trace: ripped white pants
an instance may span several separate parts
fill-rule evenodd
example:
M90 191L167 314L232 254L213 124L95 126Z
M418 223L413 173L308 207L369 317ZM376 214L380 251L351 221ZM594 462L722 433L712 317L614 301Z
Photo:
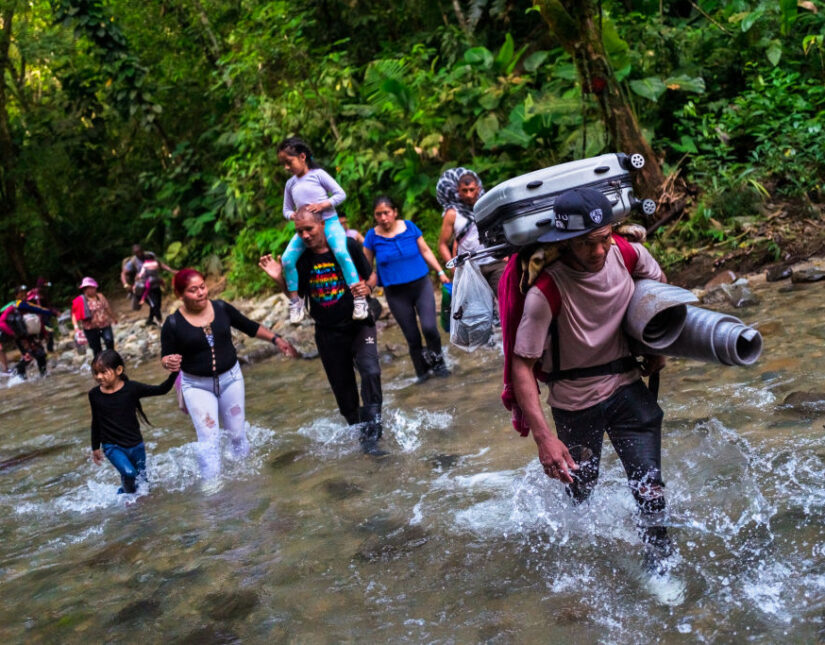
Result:
M203 377L181 372L181 391L190 417L194 425L198 439L196 450L202 476L206 479L214 479L221 474L220 430L222 426L229 436L234 457L245 458L249 452L249 445L245 431L245 388L240 366L237 362L231 369L214 377Z

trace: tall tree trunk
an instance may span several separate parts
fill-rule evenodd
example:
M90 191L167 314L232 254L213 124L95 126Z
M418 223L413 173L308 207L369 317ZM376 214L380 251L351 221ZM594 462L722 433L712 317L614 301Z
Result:
M603 44L598 0L537 0L542 16L563 47L573 58L579 74L583 92L593 92L598 101L610 144L617 150L645 155L646 165L636 176L636 187L639 194L646 197L658 197L664 182L664 178L659 160L642 132L635 114L622 92L609 64Z
M16 154L10 131L6 79L11 76L9 53L12 31L12 26L16 3L12 1L7 3L2 12L0 29L0 243L19 280L25 281L26 273L23 250L24 239L16 218L17 189Z

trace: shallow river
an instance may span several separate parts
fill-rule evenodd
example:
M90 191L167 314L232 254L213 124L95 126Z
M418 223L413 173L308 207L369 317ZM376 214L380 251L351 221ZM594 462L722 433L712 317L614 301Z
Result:
M815 642L825 639L825 414L824 409L782 406L791 391L825 392L823 284L784 293L773 287L757 290L763 304L735 313L748 322L758 322L766 343L762 359L753 367L736 369L672 359L662 377L661 403L665 411L663 456L673 537L679 546L675 573L687 586L684 602L675 607L660 604L641 581L641 550L635 530L633 503L614 452L606 447L601 482L588 506L571 509L559 484L543 476L532 440L517 437L500 402L500 351L449 352L455 375L414 386L407 358L385 361L385 459L364 458L336 410L319 362L277 359L244 368L252 455L246 462L228 462L221 490L202 491L193 446L194 430L169 397L143 401L152 426L143 428L149 459L149 491L136 497L115 495L119 477L108 462L98 468L90 461L87 390L94 385L89 374L61 374L0 389L0 639L4 642L215 642L574 643ZM159 383L163 373L155 364L129 369L132 379ZM381 347L403 342L396 327L382 334Z

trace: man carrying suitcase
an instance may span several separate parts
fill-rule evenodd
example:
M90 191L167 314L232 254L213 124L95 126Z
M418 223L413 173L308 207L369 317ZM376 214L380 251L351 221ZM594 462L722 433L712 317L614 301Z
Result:
M443 220L438 245L439 252L445 263L458 254L478 251L484 248L479 238L479 234L473 214L473 207L484 191L481 180L475 172L464 168L454 168L444 172L437 183L437 199L444 210L442 214ZM506 266L505 262L492 257L474 259L474 261L495 295L498 291L498 284ZM456 253L453 253L453 244L457 245Z
M525 422L524 435L531 429L544 471L551 478L563 482L575 505L585 501L594 489L598 476L604 432L608 435L622 463L640 513L639 527L645 547L645 560L651 573L664 573L664 561L673 551L664 523L665 501L661 467L661 427L663 414L654 396L639 377L659 371L665 365L663 356L647 356L640 368L631 354L622 327L623 316L634 290L634 277L666 281L660 266L643 246L618 239L614 242L610 226L614 219L610 202L597 189L579 188L564 192L555 203L555 228L538 239L542 242L559 242L560 259L548 266L527 294L512 350L509 376L504 374ZM538 365L548 383L548 397L556 432L554 436L542 410L534 370ZM509 299L510 278L504 277L502 298ZM511 326L503 313L504 333Z

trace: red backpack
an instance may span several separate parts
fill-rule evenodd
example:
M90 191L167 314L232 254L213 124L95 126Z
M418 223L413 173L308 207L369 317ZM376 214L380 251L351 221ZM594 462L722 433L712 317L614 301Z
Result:
M504 388L501 396L504 406L513 413L512 421L514 428L525 437L529 432L529 428L516 402L510 377L513 351L517 329L523 313L525 295L521 293L519 286L522 273L518 254L514 254L510 258L499 284L498 295L502 333L504 360ZM627 370L637 366L636 360L630 356L606 364L572 370L559 370L557 317L561 309L561 295L552 277L547 272L542 271L534 286L540 289L549 303L553 316L550 327L554 371L550 373L542 371L538 362L534 365L534 373L537 379L543 382L548 382L562 378L578 378ZM625 266L630 274L634 272L639 256L629 241L614 233L613 238L621 253Z

